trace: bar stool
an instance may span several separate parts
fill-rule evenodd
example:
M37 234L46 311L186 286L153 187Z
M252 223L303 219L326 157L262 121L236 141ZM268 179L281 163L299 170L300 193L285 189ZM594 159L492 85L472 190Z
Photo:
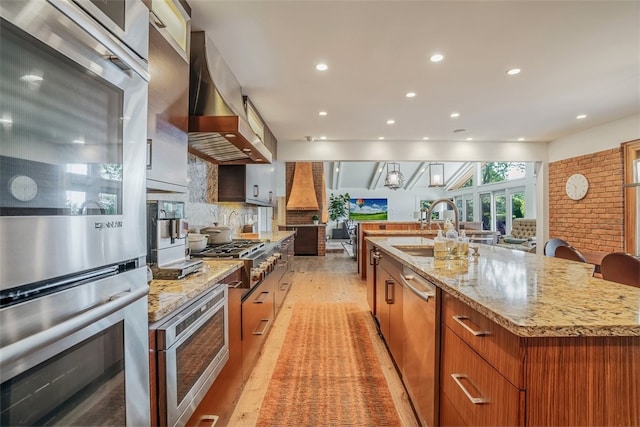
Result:
M555 257L561 258L574 261L582 262L586 262L586 260L582 254L576 249L570 246L564 246L560 245L555 250Z
M556 248L560 246L570 246L568 242L564 240L557 238L552 238L545 243L544 248L544 254L547 256L554 257L555 255Z
M620 283L633 286L640 287L640 259L623 252L614 252L604 256L601 263L601 273L603 279Z

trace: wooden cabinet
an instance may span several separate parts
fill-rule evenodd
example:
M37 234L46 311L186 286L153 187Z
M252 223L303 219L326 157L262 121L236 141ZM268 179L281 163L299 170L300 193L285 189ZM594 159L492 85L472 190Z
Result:
M274 275L269 275L260 285L253 289L251 293L242 303L242 368L244 381L247 380L256 362L262 347L275 318L275 293L277 286L273 279L269 280Z
M281 242L278 249L282 257L277 261L275 274L277 275L278 281L275 302L276 315L278 314L291 287L292 283L292 275L290 269L294 254L293 253L294 239L293 236Z
M382 255L376 273L376 318L381 332L386 342L392 356L400 373L402 372L402 358L404 342L404 332L402 306L403 298L403 287L399 277L402 271L400 264L386 256Z
M275 206L275 188L276 184L275 173L275 168L269 164L263 165L218 165L218 201L231 202L241 202L263 206Z
M367 272L366 279L366 289L367 301L372 315L376 316L376 272L380 253L375 246L368 242L366 246L368 255L367 257L368 261L366 265Z
M638 425L640 421L640 357L640 337L601 336L597 337L518 337L477 311L443 291L441 325L442 343L440 381L440 425L447 425L620 425Z
M300 226L295 228L296 230L296 234L294 242L294 251L295 255L318 255L318 226Z
M441 373L440 425L500 426L507 426L523 425L524 417L524 393L504 378L499 371L495 369L448 327L444 326L442 330L442 345L443 353Z

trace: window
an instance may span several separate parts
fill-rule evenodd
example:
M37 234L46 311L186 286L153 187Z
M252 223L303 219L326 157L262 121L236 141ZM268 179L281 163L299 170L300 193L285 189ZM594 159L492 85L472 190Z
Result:
M481 184L497 183L517 179L525 178L525 163L521 162L490 162L483 165L481 169Z
M471 222L473 221L473 199L470 198L465 200L465 213L464 217L466 221Z
M492 207L491 193L484 193L480 195L481 213L481 219L483 226L483 230L493 230L492 223L492 211L491 207Z

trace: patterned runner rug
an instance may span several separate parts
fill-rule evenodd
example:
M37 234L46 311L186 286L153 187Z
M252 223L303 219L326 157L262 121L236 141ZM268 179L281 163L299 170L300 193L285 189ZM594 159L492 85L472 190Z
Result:
M371 340L371 336L367 328L370 314L353 304L339 303L310 304L296 303L283 345L258 418L257 426L397 426L401 424Z

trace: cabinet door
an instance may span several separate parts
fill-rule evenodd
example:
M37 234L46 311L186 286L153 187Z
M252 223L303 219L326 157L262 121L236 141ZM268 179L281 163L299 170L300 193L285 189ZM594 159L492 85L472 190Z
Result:
M442 335L441 397L440 402L440 425L507 426L523 425L524 419L524 392L517 389L446 326L442 325Z
M187 192L187 160L188 132L189 65L154 25L149 24L149 70L151 77L149 84L147 138L147 188L176 192Z
M265 206L275 206L275 167L270 164L266 164L262 165L246 165L246 202Z
M366 266L367 272L366 278L367 288L367 301L371 312L375 317L376 311L376 268L380 254L376 249L371 243L367 243L367 247L368 261Z
M242 304L242 352L243 380L247 380L254 366L260 351L274 320L274 308L275 300L274 291L266 279L257 287L252 292Z
M245 189L246 169L245 165L220 165L218 168L218 201L241 202L245 202Z
M297 228L294 246L295 255L318 255L318 250L317 248L318 244L318 226L302 226Z

